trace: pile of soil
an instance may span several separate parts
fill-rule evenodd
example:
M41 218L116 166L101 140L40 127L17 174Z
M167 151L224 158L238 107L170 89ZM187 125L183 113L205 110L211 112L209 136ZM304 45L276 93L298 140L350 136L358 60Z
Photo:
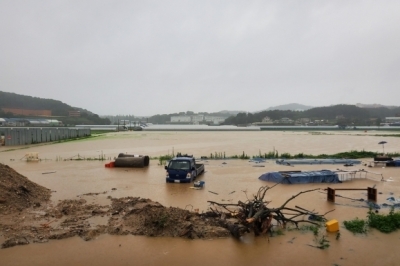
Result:
M205 213L198 214L198 210L189 210L171 207L167 208L154 201L137 197L114 198L108 197L111 201L111 205L102 206L97 204L88 204L84 198L88 195L92 197L107 193L89 193L79 199L59 201L55 207L49 200L51 191L30 181L6 165L0 164L0 241L2 238L1 248L5 248L32 243L42 243L54 239L61 239L75 236L79 236L86 241L93 239L102 234L127 235L125 234L152 236L161 236L191 238L214 238L231 236L225 218Z
M61 239L78 236L86 241L94 239L102 234L125 235L130 234L134 235L179 237L192 239L203 238L209 239L214 238L227 237L232 235L226 226L226 222L221 217L211 216L206 213L199 214L198 212L172 207L168 208L154 201L137 197L126 197L124 198L111 198L112 206L101 206L97 204L87 204L86 199L60 201L56 206L41 207L34 210L30 209L12 217L9 222L0 223L0 232L5 238L5 242L1 243L1 248L6 248L18 245L25 245L31 243L40 243L47 242L51 239ZM104 224L93 223L93 219L104 219Z
M50 190L35 183L31 181L26 177L18 173L14 170L8 166L0 163L0 214L18 211L34 206L38 207L44 202L49 200L51 195L51 191Z
M108 234L126 234L154 236L182 237L191 239L200 238L213 238L230 236L230 232L224 227L224 222L217 217L211 217L205 214L199 214L198 212L172 207L167 208L157 202L147 199L132 197L127 197L123 198L112 198L112 205L110 210L111 216L108 225Z

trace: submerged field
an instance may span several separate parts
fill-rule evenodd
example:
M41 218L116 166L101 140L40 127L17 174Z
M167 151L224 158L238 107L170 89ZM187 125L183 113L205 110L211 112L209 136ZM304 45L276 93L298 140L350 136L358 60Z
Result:
M77 156L114 158L121 152L148 155L152 157L181 152L199 157L217 153L224 153L231 156L245 153L251 156L275 150L281 153L330 154L356 150L382 152L382 146L377 142L386 140L385 152L399 152L400 138L392 136L378 136L373 132L351 134L344 132L313 134L305 132L120 132L80 141L38 146L2 152L6 148L0 147L0 163L8 165L34 182L51 190L52 207L65 200L84 200L88 204L103 206L112 204L110 198L137 197L150 199L168 207L178 207L184 209L199 209L199 213L209 209L207 201L228 202L244 201L258 191L258 187L269 184L257 179L261 174L271 171L338 169L343 167L339 165L301 165L292 167L276 164L272 159L259 165L245 160L203 160L207 172L199 179L206 182L203 190L190 189L191 184L165 184L165 171L158 160L152 160L148 169L104 168L105 161L67 160ZM207 263L229 263L235 265L246 263L260 265L268 262L277 265L297 264L300 260L305 263L325 265L333 264L344 265L357 265L361 263L367 265L395 265L400 256L395 251L400 236L398 231L388 235L373 230L366 235L354 235L343 227L343 221L366 216L368 209L366 203L357 199L366 199L366 191L348 191L340 193L343 197L334 204L326 202L326 194L321 190L300 196L292 203L320 213L336 209L326 217L339 220L341 236L337 241L336 235L327 235L331 245L326 251L307 246L314 243L312 232L288 231L268 239L248 236L239 241L230 238L206 240L186 240L178 238L162 237L153 238L136 236L95 235L92 241L86 242L78 237L16 247L0 250L0 255L7 265L55 264L62 265L93 263L100 265L133 263L137 265L189 263L196 265ZM400 168L368 168L364 166L373 158L363 158L363 164L345 168L356 170L363 168L369 171L367 178L328 186L339 188L365 188L374 186L379 190L378 204L392 204L387 198L400 199ZM301 191L316 188L326 188L329 184L306 184L302 185L279 185L268 192L266 199L271 201L270 205L277 206L293 195ZM40 162L30 163L19 160L28 152L39 152ZM89 226L104 225L109 217L99 216L88 220ZM380 173L390 182L380 182ZM389 208L382 207L379 211L383 213L389 212Z

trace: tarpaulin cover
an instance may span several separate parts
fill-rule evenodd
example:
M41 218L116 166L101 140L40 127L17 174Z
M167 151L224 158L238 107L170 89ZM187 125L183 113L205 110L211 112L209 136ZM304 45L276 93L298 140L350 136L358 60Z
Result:
M310 165L317 164L360 164L361 162L362 161L351 159L282 159L280 160L276 160L277 165L278 164L286 165L299 164L312 164Z
M400 160L392 160L394 161L387 162L386 165L387 166L400 167Z
M338 174L329 170L323 170L319 171L295 172L269 172L264 174L259 177L260 180L273 182L278 183L287 184L320 183L340 183L338 176Z

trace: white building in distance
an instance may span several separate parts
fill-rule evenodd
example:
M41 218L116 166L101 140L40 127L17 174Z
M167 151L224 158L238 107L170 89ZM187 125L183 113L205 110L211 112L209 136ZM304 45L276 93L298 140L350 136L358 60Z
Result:
M206 122L210 122L214 124L219 124L225 121L225 118L224 117L212 116L205 116L204 119Z
M191 116L171 116L171 122L174 123L191 123L192 121L192 120Z
M224 117L214 116L194 115L190 116L171 116L170 122L173 123L186 123L199 124L204 122L209 123L215 124L216 125L221 123L225 121L225 119Z
M393 123L400 122L400 117L386 117L385 120L387 123Z

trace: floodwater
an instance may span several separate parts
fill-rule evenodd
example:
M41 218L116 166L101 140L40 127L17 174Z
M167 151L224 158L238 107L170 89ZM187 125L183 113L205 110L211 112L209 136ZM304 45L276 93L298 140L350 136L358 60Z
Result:
M165 184L165 171L156 160L151 160L149 169L104 168L105 161L64 161L64 159L83 157L97 158L102 155L111 159L122 153L148 155L152 157L179 152L191 154L197 157L223 152L228 156L246 154L251 156L276 150L281 153L329 154L353 150L399 152L400 138L381 135L385 132L267 132L258 132L128 132L110 133L105 136L85 140L29 147L0 147L0 162L8 165L35 182L52 190L52 201L75 198L87 193L107 193L94 196L84 196L90 203L109 204L108 196L117 197L131 196L149 198L164 205L206 211L208 206L207 200L225 203L243 201L255 194L260 186L273 184L258 180L259 175L270 171L344 169L343 165L299 165L294 167L278 165L273 161L257 164L244 160L213 160L203 161L207 172L198 179L206 182L203 190L191 190L189 184ZM270 238L247 236L240 240L231 239L191 240L176 238L156 238L137 236L117 236L103 235L92 241L86 242L77 237L40 244L33 244L0 250L0 265L185 265L221 264L240 265L246 264L259 265L271 264L276 265L398 265L400 255L397 251L400 233L384 234L372 229L367 235L354 235L343 227L343 221L357 218L365 218L368 210L365 203L337 197L336 204L326 202L326 195L323 190L304 194L295 199L289 206L295 205L322 213L335 209L327 215L327 219L337 219L340 223L340 238L336 240L336 233L327 234L331 246L324 251L310 246L315 244L312 232L288 231L283 235ZM372 158L366 158L361 165L345 168L351 170L365 169L369 172L365 178L338 184L329 184L333 188L365 188L375 186L378 190L378 204L389 203L386 198L393 197L400 200L400 168L367 167ZM293 195L305 190L317 188L326 188L328 184L303 184L299 185L279 185L268 191L265 199L271 201L270 206L279 206ZM336 193L354 199L367 198L366 191L340 191ZM42 161L34 163L21 160L27 152L38 152ZM383 147L377 143L383 140L388 142ZM379 211L386 214L390 209L384 208ZM381 182L381 176L390 181Z

